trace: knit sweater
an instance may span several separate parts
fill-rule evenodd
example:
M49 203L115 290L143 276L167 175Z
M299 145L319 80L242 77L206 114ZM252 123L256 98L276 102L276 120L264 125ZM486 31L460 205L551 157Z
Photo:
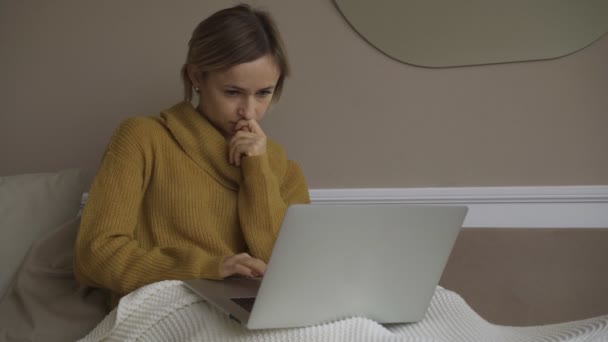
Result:
M154 117L138 117L125 120L114 133L103 157L85 206L75 248L74 269L76 278L83 284L109 289L113 292L113 306L118 298L144 285L162 280L199 278L220 279L220 265L224 258L244 251L267 263L286 210L291 203L310 203L307 187L303 174L296 163L287 159L284 150L269 138L265 155L243 157L240 168L228 163L228 144L223 136L187 102L182 102Z

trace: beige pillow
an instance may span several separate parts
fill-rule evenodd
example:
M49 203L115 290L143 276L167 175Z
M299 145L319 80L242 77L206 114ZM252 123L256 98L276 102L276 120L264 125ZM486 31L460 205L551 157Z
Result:
M33 242L62 223L75 216L78 211L81 197L86 185L85 174L81 170L70 169L52 173L23 174L21 175L0 177L0 299L4 296L10 282L28 250Z
M74 341L84 336L100 322L107 313L106 307L109 297L107 291L83 286L76 281L73 274L73 249L80 220L78 216L73 218L52 230L33 243L4 298L0 302L0 342L19 341L42 341L47 342Z

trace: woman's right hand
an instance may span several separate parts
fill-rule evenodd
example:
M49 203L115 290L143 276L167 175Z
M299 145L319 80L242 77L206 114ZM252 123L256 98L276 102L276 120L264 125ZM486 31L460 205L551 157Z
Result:
M266 264L262 260L251 257L248 253L241 253L225 258L220 267L220 276L223 278L234 275L239 275L247 277L262 277L266 270Z

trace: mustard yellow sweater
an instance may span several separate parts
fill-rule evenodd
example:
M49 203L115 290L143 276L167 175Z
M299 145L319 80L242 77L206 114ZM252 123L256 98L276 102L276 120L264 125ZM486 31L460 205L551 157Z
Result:
M296 163L286 159L285 153L279 145L268 138L266 155L244 157L240 168L229 164L227 144L224 137L188 103L183 102L161 113L160 117L138 117L125 120L115 132L105 152L84 210L75 248L74 270L76 278L84 284L108 289L113 292L113 306L118 298L144 285L161 280L199 278L220 279L219 268L223 258L243 252L267 262L288 204L310 203L305 177Z

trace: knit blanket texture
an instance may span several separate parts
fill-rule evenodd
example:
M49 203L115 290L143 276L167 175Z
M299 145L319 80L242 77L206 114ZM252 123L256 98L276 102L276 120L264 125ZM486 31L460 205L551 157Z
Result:
M365 318L355 317L309 327L287 329L249 330L235 322L186 288L181 281L162 281L145 286L122 298L118 306L94 329L80 341L84 342L101 341L234 341L244 342L265 341L359 341L474 342L478 341L505 342L551 342L555 341L586 342L608 342L608 315L577 321L549 325L526 327L501 326L489 323L474 312L458 294L438 286L436 290L424 319L415 323L391 324L381 324Z

